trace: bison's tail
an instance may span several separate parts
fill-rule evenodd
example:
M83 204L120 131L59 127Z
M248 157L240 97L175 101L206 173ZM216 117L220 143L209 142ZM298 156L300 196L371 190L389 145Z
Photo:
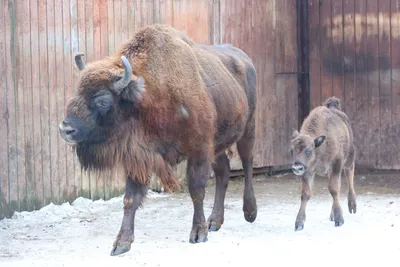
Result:
M325 102L325 106L328 108L334 108L340 110L341 110L341 106L340 99L337 98L333 96L334 97L329 97Z

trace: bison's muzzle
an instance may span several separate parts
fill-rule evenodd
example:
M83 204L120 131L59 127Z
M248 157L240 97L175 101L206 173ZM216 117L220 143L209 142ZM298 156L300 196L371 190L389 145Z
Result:
M292 170L294 174L300 176L304 174L305 170L305 168L303 164L295 164L292 166Z
M66 142L70 144L74 144L77 143L76 136L77 138L78 133L77 129L73 128L70 124L67 124L64 120L63 122L59 124L59 131L62 137Z

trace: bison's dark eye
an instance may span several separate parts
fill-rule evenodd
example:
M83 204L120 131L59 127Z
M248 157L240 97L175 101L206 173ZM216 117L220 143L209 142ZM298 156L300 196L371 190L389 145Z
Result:
M306 156L310 157L312 155L312 151L310 149L306 149L305 152Z
M105 108L109 107L110 103L108 101L102 100L104 101L99 102L99 106L103 107L101 108Z

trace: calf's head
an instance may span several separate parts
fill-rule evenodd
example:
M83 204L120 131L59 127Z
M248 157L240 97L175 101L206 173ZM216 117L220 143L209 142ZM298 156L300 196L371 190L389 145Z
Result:
M81 58L84 53L78 53L75 57L76 64L82 74L78 84L78 89L74 98L68 103L66 115L65 119L59 124L59 130L62 137L67 143L72 144L87 143L89 144L105 142L111 138L118 138L115 133L120 130L125 121L135 114L134 110L137 108L144 89L144 81L142 77L132 81L132 69L128 60L123 55L120 62L107 61L94 63L92 66L87 67ZM123 72L121 67L122 62Z
M292 169L293 173L300 176L304 174L308 170L312 170L318 153L317 149L322 145L325 140L325 136L320 136L314 139L307 135L302 135L296 130L295 130L292 137L291 143L291 147L290 151L293 158L293 162Z

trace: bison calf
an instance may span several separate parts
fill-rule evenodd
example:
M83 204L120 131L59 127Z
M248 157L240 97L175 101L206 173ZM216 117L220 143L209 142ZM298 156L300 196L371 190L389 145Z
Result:
M330 216L330 220L335 222L335 226L340 226L344 223L343 214L339 201L342 171L347 178L349 187L348 196L348 207L350 213L356 213L356 197L354 187L354 174L355 150L351 125L347 115L341 111L340 104L340 100L334 97L330 97L326 101L324 106L317 107L311 111L309 115L304 121L299 132L295 129L291 143L291 153L294 159L292 170L295 174L302 177L301 205L295 223L295 230L303 230L306 217L305 211L307 203L312 194L312 186L314 175L325 176L329 177L329 191L333 199L333 203Z

